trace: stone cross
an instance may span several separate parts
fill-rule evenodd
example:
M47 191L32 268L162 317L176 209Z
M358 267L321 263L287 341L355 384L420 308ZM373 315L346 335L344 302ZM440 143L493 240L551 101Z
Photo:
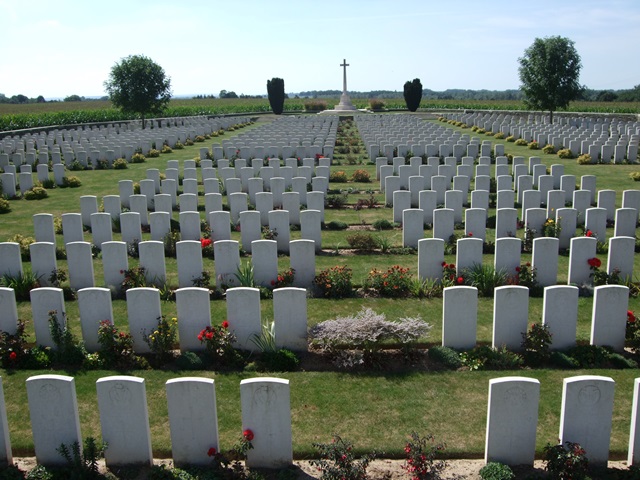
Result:
M343 59L343 64L340 64L341 67L343 67L343 93L346 93L347 91L347 80L346 67L350 65L346 63L346 59Z

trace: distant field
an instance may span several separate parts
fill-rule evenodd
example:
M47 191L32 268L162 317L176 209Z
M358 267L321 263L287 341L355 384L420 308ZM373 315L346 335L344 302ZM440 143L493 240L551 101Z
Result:
M137 118L133 115L127 115L112 107L111 102L94 100L78 102L50 102L37 104L0 104L0 131L14 130L46 126L129 120ZM176 99L171 101L163 116L168 117L202 115L218 115L236 113L269 112L271 110L267 99ZM424 109L471 109L494 110L527 110L521 101L423 100L420 107ZM572 102L567 110L575 112L621 113L629 114L640 113L640 102ZM304 110L305 99L286 99L284 108L285 112L300 112ZM405 104L402 99L383 99L387 109L405 109ZM354 105L359 108L369 107L369 99L353 99ZM340 100L336 98L322 99L327 102L327 107L332 108Z

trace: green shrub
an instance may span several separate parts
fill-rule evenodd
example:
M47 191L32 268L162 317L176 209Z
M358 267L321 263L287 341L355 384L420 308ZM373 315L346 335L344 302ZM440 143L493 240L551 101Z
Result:
M453 349L449 347L443 346L435 346L428 349L428 358L439 363L443 366L450 369L457 369L463 366L459 353Z
M131 163L144 163L146 159L145 157L146 156L141 153L134 153L131 159Z
M629 172L629 177L635 181L640 181L640 172L631 172L630 174ZM5 212L0 212L1 213L7 213Z
M391 230L394 228L394 224L391 222L385 219L380 219L375 221L372 225L374 229L379 230Z
M422 438L417 432L412 432L411 438L406 444L404 449L406 458L405 463L402 467L405 470L412 480L437 480L441 478L440 474L446 467L446 462L442 460L436 461L436 457L439 453L444 451L447 446L443 443L436 443L434 436L430 434Z
M345 230L348 228L348 224L344 222L334 220L330 222L324 225L327 230Z
M522 356L510 351L503 346L497 350L489 346L483 345L474 348L466 352L461 353L461 359L464 366L471 370L513 370L521 368L524 362Z
M35 242L35 238L27 236L26 237L20 234L16 234L7 241L20 244L19 245L21 257L23 261L30 261L30 245Z
M382 296L395 298L407 296L410 292L412 283L410 269L399 265L394 265L385 272L373 268L369 273L367 278L364 284L365 288L372 290Z
M375 111L377 110L381 110L385 108L385 104L382 100L376 99L370 99L369 101L370 109Z
M279 349L275 351L266 351L260 354L260 362L262 370L270 372L288 372L297 370L300 362L296 354L289 350L285 349Z
M528 143L525 139L521 138L520 138L516 140L515 141L515 145L522 146L527 146L528 144Z
M495 462L488 462L479 472L480 476L482 480L511 480L515 478L515 475L509 466L501 463Z
M516 141L515 136L511 135L507 137L506 136L506 141L509 142L514 142Z
M353 174L351 178L352 182L366 183L370 183L371 182L370 175L367 171L362 169L357 169Z
M200 143L205 141L205 137L201 135L197 135L194 140L195 142L199 142Z
M342 298L351 296L353 291L352 280L352 270L345 265L339 265L321 271L315 276L314 283L324 298Z
M325 206L329 208L333 208L338 209L342 208L346 205L348 198L348 194L332 194L325 197Z
M119 158L114 161L113 166L114 169L127 169L128 167L128 162L123 158Z
M581 165L590 164L592 163L592 158L590 154L583 154L577 157L577 164Z
M532 366L537 366L545 364L549 361L551 354L552 335L549 329L548 325L539 323L532 323L528 332L522 332L523 339L522 346L524 350L523 354L526 364Z
M166 154L173 153L173 152L172 148L167 145L163 145L161 152L162 154Z
M539 149L539 145L537 141L532 141L527 144L528 149L537 150Z
M483 134L486 133L486 129L480 127L475 131L479 134Z
M315 112L322 111L327 109L327 102L322 100L309 100L304 102L304 107L306 111Z
M40 186L35 186L31 189L26 191L24 195L25 200L38 200L43 199L49 197L46 189Z
M495 288L507 284L508 274L503 270L496 270L492 265L478 264L474 264L473 266L464 270L463 275L466 284L477 288L479 295L492 298Z
M160 155L160 150L154 149L150 149L149 153L147 155L148 158L158 158Z
M360 232L346 236L346 239L350 247L353 249L364 251L371 251L380 247L380 243L379 239L370 233Z
M565 369L575 369L579 368L579 363L574 359L567 355L566 353L557 351L553 351L550 356L550 363L558 368Z
M545 467L551 479L564 480L568 479L579 480L587 478L588 464L588 459L585 451L578 443L566 442L563 444L552 445L548 444L543 448L543 459L546 463Z
M329 181L331 182L340 183L344 183L348 182L348 177L345 171L334 171L330 173Z
M556 153L555 151L555 147L549 143L542 148L543 153L548 154L552 154Z
M67 176L63 177L63 181L61 187L64 188L77 188L81 186L82 184L79 178L75 176L73 176L65 177Z
M3 214L8 213L11 211L11 207L10 203L7 199L3 198L0 197L0 214Z
M571 357L577 362L580 368L606 368L609 357L609 353L604 347L593 345L577 345L569 350L567 353Z
M494 138L499 140L500 139L504 139L505 137L504 133L500 132L497 132L494 136Z
M560 149L557 153L558 157L562 159L570 159L574 158L574 156L571 150L567 148L563 149Z
M182 370L202 370L204 367L202 360L198 355L193 352L187 352L181 353L176 360L175 363L178 368Z
M352 443L335 434L333 435L332 443L313 443L312 446L318 451L319 459L310 461L310 464L315 467L321 472L320 480L364 480L368 477L366 471L369 464L376 456L376 454L368 454L357 459L355 455L355 450Z

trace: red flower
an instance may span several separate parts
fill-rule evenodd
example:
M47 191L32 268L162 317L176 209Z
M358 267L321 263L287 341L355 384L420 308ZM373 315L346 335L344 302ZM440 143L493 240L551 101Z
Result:
M411 452L411 448L410 445L407 444L405 447L404 451L407 453L410 453Z
M599 268L601 265L601 260L596 257L595 257L588 259L588 261L587 261L590 267L595 268Z
M275 286L276 283L275 280L273 280L269 283L271 283L271 286Z
M229 326L229 322L226 320L222 322L222 328L227 329Z
M469 237L473 237L473 233L471 232L469 232L468 235Z
M204 341L203 340L203 336L201 332L197 337L200 342Z
M455 269L455 263L454 265L453 263L449 265L450 270L451 269Z
M530 261L529 263L528 261L526 264L527 267L530 267L531 265Z
M205 336L207 340L211 340L213 337L213 332L210 331L206 333Z
M18 357L17 356L16 352L12 351L9 355L9 359L13 361L14 360Z
M211 457L212 456L213 456L217 453L216 448L212 447L210 447L207 452L207 455Z
M200 243L201 241L201 247L204 248L210 246L212 242L212 240L207 238L201 238Z
M627 319L628 323L635 323L635 316L633 312L629 310L627 313Z
M520 273L519 272L521 271L521 267L520 266L516 266L518 267L515 267L516 272Z
M457 278L457 282L458 284L462 284L464 281L463 276L462 278L461 276Z
M244 439L248 441L252 441L254 438L254 433L249 429L245 429L242 434Z
M591 230L587 230L585 234L587 237L591 237L593 236L593 232Z
M444 260L441 264L442 267L446 267L447 265L447 264Z

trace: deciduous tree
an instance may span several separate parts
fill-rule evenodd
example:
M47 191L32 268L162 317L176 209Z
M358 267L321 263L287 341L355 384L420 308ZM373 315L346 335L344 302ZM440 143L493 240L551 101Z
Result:
M168 103L171 97L170 79L165 73L164 69L149 58L141 55L133 55L123 59L112 67L109 78L104 84L106 90L113 104L124 112L139 114L145 128L145 117L149 114L158 114L162 112Z
M558 36L542 38L536 38L533 44L525 50L523 57L518 59L520 64L519 73L525 103L529 108L549 111L551 124L553 121L553 111L566 108L572 100L578 99L584 89L579 83L579 76L581 68L581 60L572 40Z

